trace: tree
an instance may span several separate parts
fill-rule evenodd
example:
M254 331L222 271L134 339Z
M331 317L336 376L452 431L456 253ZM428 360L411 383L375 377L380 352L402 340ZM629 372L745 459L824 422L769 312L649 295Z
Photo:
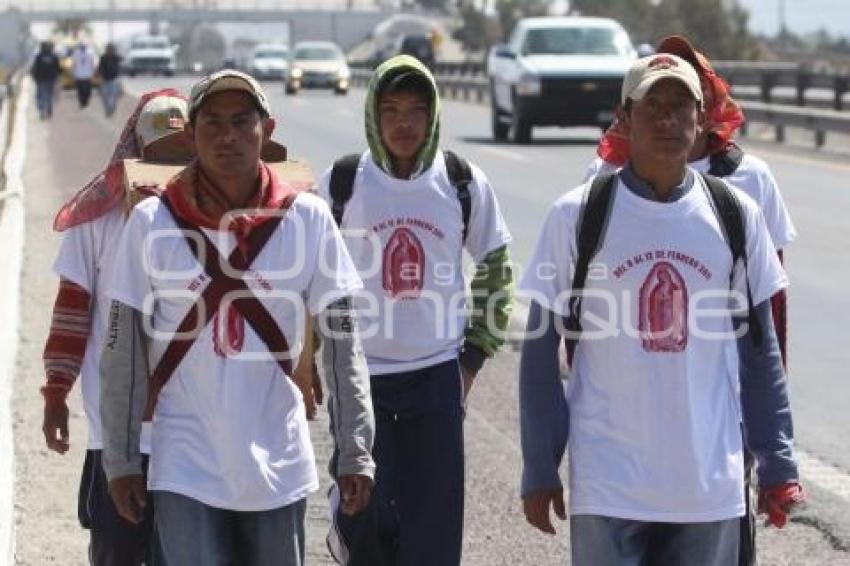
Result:
M748 59L758 55L758 45L748 29L749 13L735 0L573 0L573 9L583 14L613 18L621 22L633 38L639 38L654 43L669 34L684 34L702 51L712 59Z
M483 12L477 9L474 5L467 3L461 7L460 12L462 23L461 27L454 31L452 36L462 44L465 51L476 51L481 50L487 47L486 33L487 23L487 19Z
M496 0L496 6L495 6L503 40L507 40L509 35L517 21L524 17L530 17L543 16L547 14L549 6L548 0Z

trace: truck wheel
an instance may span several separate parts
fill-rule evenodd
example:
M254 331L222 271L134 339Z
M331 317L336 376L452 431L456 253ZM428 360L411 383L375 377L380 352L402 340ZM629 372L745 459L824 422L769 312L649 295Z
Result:
M512 140L518 144L525 144L530 143L532 136L532 124L525 118L519 115L515 115L513 121Z
M510 125L500 121L501 112L497 108L494 103L491 103L491 125L493 138L498 141L503 141L507 140L510 127Z

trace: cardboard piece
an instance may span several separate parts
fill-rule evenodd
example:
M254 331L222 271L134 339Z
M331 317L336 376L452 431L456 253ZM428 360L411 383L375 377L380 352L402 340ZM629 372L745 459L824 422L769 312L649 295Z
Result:
M124 164L125 176L124 180L125 190L125 210L128 211L145 198L163 190L171 179L186 167L186 163L167 163L144 161L137 159L125 159ZM316 182L312 171L305 161L291 160L266 162L278 175L283 182L292 186L301 191L313 190Z

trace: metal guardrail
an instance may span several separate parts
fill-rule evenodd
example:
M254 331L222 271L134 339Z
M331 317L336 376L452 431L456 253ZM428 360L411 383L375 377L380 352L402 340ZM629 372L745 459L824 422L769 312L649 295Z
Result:
M775 126L775 140L780 143L784 142L786 138L786 127L793 127L803 129L814 133L814 141L817 148L823 147L826 143L827 133L850 134L850 113L798 107L783 105L768 104L756 102L744 102L742 104L748 122L766 123ZM746 123L741 133L746 134Z
M775 102L774 89L778 87L792 87L795 91L794 101L799 106L805 106L809 102L805 93L814 88L832 90L832 109L837 110L844 110L847 104L844 100L845 95L850 93L850 72L816 72L805 65L789 62L727 61L713 61L713 65L716 71L735 87L752 87L758 89L758 100L765 103ZM436 75L443 77L484 77L486 73L484 62L465 62L438 62L433 69ZM370 69L369 65L358 61L351 66L361 69Z
M850 134L850 112L845 112L757 102L742 101L743 106L748 122L764 123L774 125L776 142L785 142L786 127L794 127L813 132L816 148L824 147L828 133ZM436 74L440 96L453 99L482 103L489 101L489 85L487 79L479 75L444 75ZM354 67L352 71L352 85L365 87L372 75L372 70ZM742 134L746 134L746 128L742 128Z

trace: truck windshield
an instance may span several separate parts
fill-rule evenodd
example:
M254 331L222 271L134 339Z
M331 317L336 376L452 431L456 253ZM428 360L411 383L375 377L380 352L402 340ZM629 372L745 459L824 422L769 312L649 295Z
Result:
M259 59L284 59L288 58L288 51L284 49L265 49L263 50L259 50L254 53L254 58Z
M340 53L335 49L328 47L305 47L295 50L295 58L299 60L314 60L318 61L327 60L336 60L342 58Z
M627 49L617 30L601 28L552 28L548 29L532 29L527 32L522 54L528 55L547 54L612 55L621 56L627 54Z
M139 40L132 42L131 47L133 49L167 49L169 46L168 40L163 38L164 39L157 39Z

